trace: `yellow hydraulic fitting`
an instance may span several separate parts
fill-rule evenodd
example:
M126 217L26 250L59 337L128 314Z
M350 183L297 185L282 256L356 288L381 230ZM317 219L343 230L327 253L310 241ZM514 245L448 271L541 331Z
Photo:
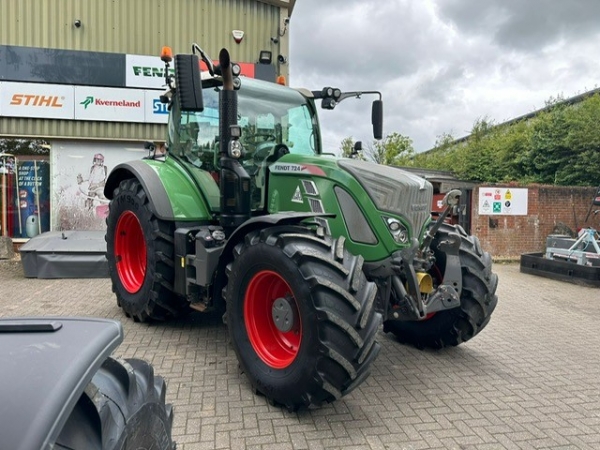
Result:
M422 272L417 272L416 274L419 285L419 289L421 293L428 294L430 294L433 290L433 282L432 278L428 273Z

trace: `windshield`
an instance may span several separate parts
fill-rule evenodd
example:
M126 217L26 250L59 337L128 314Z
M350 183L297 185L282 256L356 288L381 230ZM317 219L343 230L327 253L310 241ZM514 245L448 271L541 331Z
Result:
M245 151L241 161L244 166L256 166L268 156L277 144L284 144L290 153L312 155L320 153L317 129L318 123L306 99L297 91L271 83L260 82L242 78L242 86L238 92L238 123L242 129L241 141ZM203 90L204 102L204 112L181 112L181 120L171 120L169 126L169 151L197 167L210 171L217 170L218 154L219 121L218 88L207 88ZM250 175L258 167L248 167Z

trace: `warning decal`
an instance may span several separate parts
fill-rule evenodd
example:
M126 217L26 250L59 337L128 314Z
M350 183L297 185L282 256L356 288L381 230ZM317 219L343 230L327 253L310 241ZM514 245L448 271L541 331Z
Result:
M527 215L528 209L528 189L520 188L479 187L478 213L481 215Z

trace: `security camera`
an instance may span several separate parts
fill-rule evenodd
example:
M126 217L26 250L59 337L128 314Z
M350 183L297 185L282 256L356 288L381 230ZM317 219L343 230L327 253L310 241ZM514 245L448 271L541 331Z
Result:
M278 54L278 59L279 63L283 64L287 63L287 57L284 57L286 56L280 54L279 56Z
M278 44L279 43L279 39L276 37L272 37L270 38L272 43L274 44Z
M82 24L81 25L81 20L78 19L74 21L74 25L76 28L80 28Z
M284 20L284 25L288 25L290 21L290 18L288 17L287 16Z

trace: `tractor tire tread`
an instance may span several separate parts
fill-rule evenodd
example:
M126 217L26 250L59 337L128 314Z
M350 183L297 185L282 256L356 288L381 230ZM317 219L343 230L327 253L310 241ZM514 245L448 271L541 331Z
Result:
M57 448L100 448L104 450L120 450L142 448L151 448L159 450L173 450L175 446L171 436L173 421L173 406L165 403L166 385L162 377L154 375L154 369L149 363L136 359L119 360L109 357L104 362L84 391L56 441Z
M295 263L302 278L310 290L311 295L306 300L312 303L319 329L318 340L312 351L318 362L314 368L305 368L312 373L306 377L311 381L297 388L302 392L294 393L294 398L284 398L264 387L266 383L262 380L254 380L236 346L236 351L242 369L249 377L254 389L266 397L269 401L282 406L291 411L330 402L348 393L358 385L357 379L364 380L369 374L370 366L380 349L376 337L382 317L373 307L376 291L375 284L367 281L362 271L362 257L350 254L345 248L343 240L335 240L328 236L321 238L304 227L273 227L249 233L243 244L236 245L234 253L234 261L229 271L230 278L236 273L236 261L255 246L265 245L278 247L282 254ZM231 315L233 299L229 297L235 289L228 284L227 289L228 315ZM230 330L230 340L235 343L236 335L232 326Z
M482 249L479 240L476 236L470 236L460 227L447 224L443 224L437 232L431 247L435 249L437 244L451 234L457 234L460 238L460 247L459 252L462 274L462 282L461 303L460 307L436 313L432 318L423 321L405 322L389 320L384 323L384 331L393 333L399 341L420 348L440 349L445 347L456 346L471 339L482 331L486 327L497 304L496 290L498 285L498 279L496 274L492 272L492 260L490 255Z
M114 196L109 205L109 216L106 220L107 224L107 232L105 238L107 245L107 255L109 270L112 281L112 291L116 294L118 306L123 309L125 315L137 322L163 321L186 314L189 310L189 304L185 298L174 294L173 278L174 270L174 237L174 224L160 219L153 214L149 204L149 200L143 187L137 179L131 178L122 181L114 191ZM152 278L149 287L145 287L147 279L141 289L144 293L129 294L120 287L119 275L117 271L113 246L114 232L111 225L111 213L117 207L115 201L119 195L132 194L139 202L137 216L140 210L146 219L139 221L150 244L146 241L147 251L152 251L153 255L154 266L145 268L151 271ZM127 302L124 296L128 297Z

